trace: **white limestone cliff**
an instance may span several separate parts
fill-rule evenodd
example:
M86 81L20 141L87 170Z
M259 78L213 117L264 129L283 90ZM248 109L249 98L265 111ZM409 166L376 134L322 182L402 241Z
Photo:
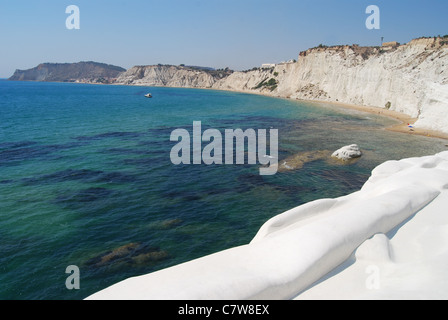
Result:
M342 46L313 48L301 53L297 62L280 64L271 69L261 69L245 72L236 72L214 84L212 88L219 89L261 93L274 96L298 99L337 102L364 106L385 108L403 113L418 119L414 126L448 133L448 118L446 114L448 107L448 38L423 38L413 40L407 44L388 50L382 48L351 46ZM259 86L261 82L273 78L276 82L275 86Z

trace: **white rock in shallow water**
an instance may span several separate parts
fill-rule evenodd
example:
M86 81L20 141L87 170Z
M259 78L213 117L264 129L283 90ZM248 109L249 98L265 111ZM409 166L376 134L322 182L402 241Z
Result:
M351 145L342 147L342 148L336 151L332 154L332 157L335 157L342 160L348 160L361 157L362 153L359 148L357 144L353 144Z

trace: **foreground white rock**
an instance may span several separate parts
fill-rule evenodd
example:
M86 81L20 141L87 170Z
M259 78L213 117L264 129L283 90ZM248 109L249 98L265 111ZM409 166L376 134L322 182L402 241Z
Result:
M346 161L351 159L358 158L362 156L362 153L359 148L357 144L351 144L353 145L345 146L339 149L332 154L332 157L338 158L338 159Z
M448 262L448 151L432 156L387 162L374 169L371 177L361 190L347 196L334 199L323 199L300 206L275 217L264 224L250 244L230 249L150 274L125 280L91 296L86 299L230 299L353 298L433 298L434 290L438 298L448 298L448 277L446 273ZM386 273L379 289L371 290L366 284L366 266L375 266ZM336 270L337 274L327 280L325 276Z

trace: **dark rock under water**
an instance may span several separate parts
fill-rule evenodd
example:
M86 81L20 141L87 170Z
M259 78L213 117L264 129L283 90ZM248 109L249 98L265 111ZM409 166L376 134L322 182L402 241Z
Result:
M132 242L102 253L86 261L85 265L98 268L124 263L128 265L136 266L154 263L169 258L169 253L157 247L150 246L137 242Z

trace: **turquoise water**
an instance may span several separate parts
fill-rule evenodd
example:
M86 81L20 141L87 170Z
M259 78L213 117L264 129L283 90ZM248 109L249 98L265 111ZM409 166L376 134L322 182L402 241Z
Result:
M358 190L368 178L372 169L386 160L431 154L445 150L445 141L389 132L383 129L393 121L364 113L342 110L334 106L298 102L253 95L207 90L84 85L80 84L18 82L0 81L0 299L82 299L95 292L126 278L151 272L231 247L248 243L266 220L295 206L324 197L338 197ZM349 166L342 166L322 160L307 163L303 168L290 172L280 172L273 176L259 176L259 165L172 165L169 155L174 143L169 141L173 129L184 128L191 132L193 121L201 121L203 128L230 129L243 128L265 129L274 128L279 129L279 158L283 159L302 151L335 150L347 144L357 143L365 153L359 161ZM80 289L68 290L65 285L68 265L77 265L80 270ZM155 98L147 99L142 96L149 91Z

